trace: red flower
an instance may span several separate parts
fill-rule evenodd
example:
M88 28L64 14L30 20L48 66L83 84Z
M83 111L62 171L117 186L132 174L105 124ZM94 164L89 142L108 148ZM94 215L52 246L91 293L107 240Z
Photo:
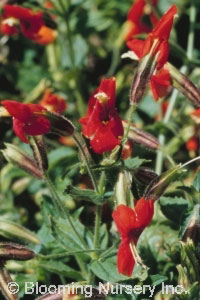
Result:
M42 45L46 45L54 42L56 38L57 34L57 31L50 28L46 26L42 26L38 32L35 36L33 40L35 42Z
M194 123L200 124L200 108L199 108L195 110L191 113L191 115L192 119L196 122Z
M194 135L193 137L189 139L186 143L186 147L188 151L197 151L198 149L198 140Z
M120 137L123 136L123 129L122 122L116 110L115 105L115 93L116 85L115 78L108 79L102 79L99 87L91 96L89 100L89 104L88 109L86 116L80 119L79 121L82 125L82 130L84 136L90 139L90 143L93 150L97 153L101 154L105 152L110 151L120 144Z
M46 109L41 106L37 104L25 104L10 100L3 100L2 104L13 118L13 128L16 135L25 143L29 143L28 139L27 139L26 135L34 136L43 134L47 133L50 129L50 124L49 120L46 119L45 116Z
M135 39L129 40L126 45L132 50L133 50L140 60L149 53L152 52L152 54L156 59L156 66L154 74L151 78L151 87L153 95L156 101L161 97L165 96L171 83L170 79L170 75L168 71L162 68L168 59L169 48L168 41L170 33L172 28L174 17L177 12L177 8L174 4L163 16L157 24L152 32L148 34L146 41Z
M12 18L18 19L20 23L21 30L24 35L25 36L30 39L34 39L36 34L38 33L40 29L44 24L43 17L43 13L41 12L34 12L30 9L15 5L5 5L3 8L3 19Z
M0 21L0 32L4 35L12 36L13 35L17 35L18 33L19 32L15 22L12 18L10 18Z
M172 28L174 17L177 12L177 8L174 4L163 16L158 23L154 29L150 34L148 34L146 41L145 41L134 39L127 42L127 46L136 53L140 59L147 55L151 50L153 51L152 55L158 55L157 58L157 69L159 69L167 62L169 49L168 48L168 41L170 33Z
M139 237L144 229L146 228L151 221L153 216L154 210L153 200L151 199L147 200L141 197L136 204L135 209L131 209L131 208L124 205L119 205L113 213L112 215L122 239L120 245L118 252L118 269L119 273L129 276L132 274L135 262L134 256L132 252L132 244L136 245Z
M160 98L164 97L168 91L170 86L171 86L170 74L169 74L168 70L162 69L161 70L157 72L157 74L152 76L151 79L150 83L152 92L153 94L154 99L157 100Z
M67 107L65 99L60 96L56 94L52 93L51 89L46 89L45 93L44 93L43 97L40 102L40 106L41 105L46 108L50 111L52 112L61 113L66 110Z
M156 16L151 10L151 6L144 0L136 0L133 4L128 13L127 20L128 28L125 39L128 41L131 37L132 39L134 35L136 35L140 33L149 33L152 29L143 22L142 21L142 17L147 13L150 17L151 22L154 26L155 25L157 24L158 20ZM152 5L155 6L157 5L157 0L152 0Z

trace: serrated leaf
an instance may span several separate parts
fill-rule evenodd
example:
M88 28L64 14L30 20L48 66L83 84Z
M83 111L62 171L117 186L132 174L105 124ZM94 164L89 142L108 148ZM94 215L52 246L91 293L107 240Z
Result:
M40 263L39 266L43 269L54 274L56 274L68 277L74 279L78 280L82 280L83 279L79 272L68 266L62 262L57 260L56 261L50 260L49 260L45 263Z
M167 218L175 222L176 224L181 222L181 219L184 213L189 207L190 203L186 200L184 198L178 197L161 197L160 200L160 204L162 212Z
M119 281L127 280L128 277L125 276L118 273L116 262L116 256L112 256L103 260L93 261L90 266L91 269L97 277L107 282L115 283Z
M94 190L86 189L82 189L76 188L72 186L68 185L65 191L65 192L70 195L73 199L81 199L87 201L92 202L98 205L102 205L104 202L104 196L100 195L97 194Z
M157 275L151 275L150 277L152 281L152 285L151 283L152 286L156 286L160 284L168 279L167 277L159 274L155 274Z
M130 170L132 170L138 168L145 162L149 162L150 161L143 159L138 158L140 157L135 157L133 158L129 158L124 161L125 167Z

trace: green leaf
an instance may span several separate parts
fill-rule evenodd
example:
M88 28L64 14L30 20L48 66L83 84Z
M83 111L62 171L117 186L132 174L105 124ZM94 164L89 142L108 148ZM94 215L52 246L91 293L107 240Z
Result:
M190 203L186 200L184 198L178 197L161 197L159 202L160 202L161 209L164 215L169 219L173 221L177 224L178 223L180 224L182 217L184 213L189 207Z
M57 164L64 160L71 160L76 154L76 152L72 149L68 147L59 147L59 148L52 151L50 153L48 156L49 162L49 168L50 170L54 168Z
M149 162L150 161L143 159L138 158L140 157L135 157L133 158L129 158L124 161L125 165L126 168L130 170L138 168L145 162Z
M103 260L93 261L90 266L91 269L97 277L103 280L108 282L115 283L119 281L126 280L129 278L125 276L118 273L116 262L116 256L112 256Z
M94 190L86 189L82 189L76 188L72 186L68 185L65 191L65 192L70 195L73 199L81 199L87 201L92 202L98 205L102 205L104 202L104 196L100 195L97 194Z
M54 218L52 218L52 226L51 226L53 233L58 241L65 246L65 247L68 251L72 251L83 250L83 246L75 234L71 226L67 220L61 219L57 220ZM87 244L93 248L93 236L91 232L82 224L80 222L78 219L73 219L73 223L77 231L81 237L83 237ZM86 254L83 255L86 256Z
M193 184L193 186L197 192L200 192L200 169L195 177Z
M83 279L79 272L68 266L62 262L57 260L55 261L51 260L47 260L49 261L41 263L38 265L43 269L54 274L56 274L68 277L74 279L78 281Z
M155 286L160 285L160 284L168 279L167 277L159 274L155 274L157 275L151 275L150 277L152 281L152 284L150 285Z

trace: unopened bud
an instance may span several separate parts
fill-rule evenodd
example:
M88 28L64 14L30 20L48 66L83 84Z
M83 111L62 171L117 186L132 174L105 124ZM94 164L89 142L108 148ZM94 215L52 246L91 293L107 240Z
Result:
M109 155L102 160L100 164L102 165L100 166L107 166L107 167L112 165L120 158L122 147L118 145L109 153Z
M143 97L151 77L156 67L156 56L152 56L152 51L149 51L151 52L141 59L134 75L133 80L131 85L130 96L130 103L133 105L137 104L141 101Z
M43 136L41 135L37 136L35 136L30 139L30 144L33 151L33 153L35 160L36 164L41 172L42 173L44 174L48 169L48 160L47 156L46 147Z
M185 269L184 269L182 265L177 265L176 267L178 271L178 284L182 286L185 290L188 290L190 286L190 282L188 278L188 274L187 274Z
M12 293L12 283L13 281L9 273L2 262L0 262L0 287L3 294L7 300L17 300L18 298L18 294L16 290L15 293ZM16 286L13 287L16 288Z
M187 76L182 73L169 63L167 63L167 67L170 73L170 75L173 81L174 85L184 96L190 100L195 107L200 107L200 91Z
M158 175L151 169L145 167L141 167L139 168L138 168L134 174L134 175L138 181L139 180L142 184L148 185L151 181L156 179Z
M31 250L24 246L12 243L2 242L4 243L0 243L0 257L1 259L10 260L12 259L17 260L27 260L31 259L35 256L35 252Z
M116 202L117 205L124 204L124 205L134 207L134 205L133 196L131 192L132 178L130 172L125 171L121 171L118 176L118 177L114 190L114 198Z
M81 300L86 298L81 295L82 296L80 296L74 293L70 292L70 288L68 292L68 288L65 289L61 290L61 289L54 293L55 294L49 293L38 298L35 300Z
M1 150L7 161L15 165L16 165L27 172L33 176L40 178L43 178L43 175L36 165L33 159L26 153L18 147L14 145L6 143L5 145L7 149Z
M160 198L165 191L168 187L177 177L178 173L180 170L181 165L178 165L173 168L156 177L149 185L146 190L145 195L144 193L144 198L149 199L153 199L154 201Z
M73 135L75 130L75 126L72 123L72 122L62 115L57 113L52 113L54 112L47 111L46 114L47 117L50 122L51 128L51 132L62 136L68 136Z
M154 150L158 149L159 145L159 143L158 139L149 133L146 132L140 129L138 129L133 125L135 124L131 124L130 129L128 135L128 139L134 142L145 146L149 148ZM123 121L123 126L125 130L129 124L125 121Z
M40 244L40 241L38 237L33 233L22 226L13 222L5 220L1 220L0 223L0 235L5 237L9 239L14 239L23 240L23 241L32 243L36 244Z
M189 219L187 226L184 233L183 234L182 240L183 242L187 242L188 239L190 239L193 241L194 245L197 245L200 237L200 206L198 203L194 208L190 218Z

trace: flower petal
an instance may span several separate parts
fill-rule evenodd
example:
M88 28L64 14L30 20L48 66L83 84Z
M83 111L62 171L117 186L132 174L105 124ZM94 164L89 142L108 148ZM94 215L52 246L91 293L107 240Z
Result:
M25 124L24 127L24 132L28 135L34 136L37 135L41 135L46 133L50 131L50 121L45 118L44 116L39 116L41 117L36 117L34 121L33 122L29 124Z
M154 37L158 37L160 39L164 39L168 40L172 27L174 19L174 17L177 13L178 11L176 5L172 5L170 8L162 17L152 32L152 33Z
M130 242L128 238L124 238L121 242L119 247L118 254L117 262L118 268L118 272L122 274L127 276L131 276L132 274L135 262L132 254L130 249L129 242Z
M135 225L136 228L144 228L151 222L154 212L154 201L151 199L146 199L142 198L138 200L135 207L136 220Z
M157 74L152 76L151 79L150 83L154 99L157 101L160 98L164 97L168 91L168 89L171 84L170 75L168 71L163 69Z
M117 206L112 215L121 237L127 237L130 231L130 230L134 228L136 223L136 214L134 210L129 207L125 205L121 204L122 205Z
M29 142L27 138L26 137L24 129L24 123L23 123L17 119L15 118L13 118L13 129L15 133L23 142L28 144Z
M98 89L98 92L102 92L106 94L109 97L108 104L109 107L112 108L115 106L115 95L116 85L116 81L114 77L112 77L108 79L104 78L101 81L100 85Z
M19 102L11 100L5 100L1 102L2 104L6 109L9 113L11 115L16 118L22 122L28 122L32 116L32 114L31 110L29 106Z
M134 39L127 42L127 44L128 48L132 50L137 55L139 59L143 57L143 51L145 43L145 41L137 39Z

